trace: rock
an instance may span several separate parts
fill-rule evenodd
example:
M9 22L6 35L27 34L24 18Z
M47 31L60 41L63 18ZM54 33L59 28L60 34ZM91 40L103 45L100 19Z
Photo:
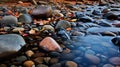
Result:
M24 31L25 29L21 27L16 27L11 31L15 32Z
M73 31L75 32L72 32L72 36L84 36L85 34L81 32L77 31Z
M62 49L59 45L54 39L50 37L47 37L43 39L39 44L39 46L43 48L44 50L49 51L55 51L62 52Z
M52 57L60 57L62 55L60 53L56 52L51 52L48 54Z
M17 18L14 16L10 16L12 15L8 16L4 16L1 21L5 26L16 26L18 22Z
M83 58L81 57L76 57L73 61L77 63L78 64L82 63Z
M42 64L40 64L35 67L47 67L49 66Z
M50 60L50 64L54 64L58 63L59 59L57 58L51 58Z
M7 65L5 64L0 64L0 67L7 67Z
M80 17L79 16L78 21L87 22L93 22L94 20L94 19L88 16L82 16L84 17Z
M89 49L89 50L86 51L85 54L89 54L94 55L96 54L94 51Z
M110 62L115 65L120 65L120 57L113 57L109 59L109 63Z
M52 59L49 57L45 57L44 60L45 63L50 63L48 62Z
M67 54L62 54L60 58L60 60L73 60L75 57L75 55L71 53Z
M21 57L17 57L16 60L16 61L21 63L25 61L26 59L27 61L27 57L25 56L19 56Z
M28 14L23 14L19 16L18 21L22 23L31 23L32 21L32 17Z
M23 65L25 67L35 67L34 62L30 60L26 61L23 63Z
M67 61L65 64L66 67L77 67L78 66L77 63L76 63L72 61Z
M40 53L36 53L31 56L36 58L38 57L42 57L45 56L45 53L39 52Z
M70 52L76 56L83 56L85 54L80 50L73 50Z
M35 53L33 51L29 50L24 53L29 57L30 57Z
M114 67L114 66L110 64L106 64L102 67Z
M70 27L71 27L71 26L70 22L69 22L65 20L60 20L55 27L55 29L57 29L61 28L66 29Z
M115 37L111 40L114 45L120 47L120 37Z
M100 10L96 9L97 10L93 10L92 14L100 16L101 14Z
M12 65L9 67L18 67L16 65Z
M34 8L31 13L31 15L34 17L32 18L39 19L46 19L52 16L52 10L50 6L39 6L35 8Z
M64 50L63 49L63 53L65 53L66 54L71 52L71 50L67 48Z
M108 13L110 10L107 8L104 9L100 12L104 13Z
M62 67L61 63L55 63L57 64L54 64L50 67Z
M98 67L95 65L91 65L88 67Z
M118 18L118 16L112 13L107 13L103 15L104 18L110 20L117 20Z
M49 30L53 32L55 31L54 27L53 27L50 25L44 25L42 29L44 30L42 31L47 30Z
M14 34L8 34L4 35L0 35L0 58L2 58L6 56L8 56L14 53L19 51L23 45L24 46L26 44L24 40L20 35Z
M95 64L99 64L100 63L100 59L96 56L88 54L85 54L85 58L89 61Z
M44 61L44 57L38 57L34 59L35 63L42 64Z

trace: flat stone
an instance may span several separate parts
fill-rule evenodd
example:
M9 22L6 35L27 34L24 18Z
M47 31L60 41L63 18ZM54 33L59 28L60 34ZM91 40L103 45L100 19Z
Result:
M67 61L65 64L66 67L77 67L78 66L77 63L76 63L72 61Z

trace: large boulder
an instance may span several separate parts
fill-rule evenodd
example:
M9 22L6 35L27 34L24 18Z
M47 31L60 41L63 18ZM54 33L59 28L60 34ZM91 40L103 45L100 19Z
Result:
M22 47L23 46L26 44L24 40L20 35L14 34L7 34L5 35L0 35L0 58L2 58L6 56L8 56L19 51Z

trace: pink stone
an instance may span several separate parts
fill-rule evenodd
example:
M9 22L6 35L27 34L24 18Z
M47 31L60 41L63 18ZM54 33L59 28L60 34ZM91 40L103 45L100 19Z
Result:
M49 51L55 51L62 52L63 50L62 49L59 45L54 39L50 37L48 37L44 38L40 43L39 46L43 48L44 50Z

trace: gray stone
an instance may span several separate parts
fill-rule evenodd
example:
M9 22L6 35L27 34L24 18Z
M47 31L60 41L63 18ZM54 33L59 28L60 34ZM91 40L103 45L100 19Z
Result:
M31 23L32 21L32 17L28 14L22 14L24 15L20 15L18 19L19 22L24 23Z
M8 16L5 16L3 17L1 22L6 26L16 26L18 22L17 18L14 16L10 16L12 15Z
M35 67L47 67L49 66L42 64L40 64Z
M71 27L71 26L70 22L69 22L65 20L62 20L58 22L55 28L58 29L58 28L62 28L67 29L65 28Z
M17 56L16 61L21 63L22 62L28 59L27 58L26 56L19 56L21 57L18 57Z
M120 65L120 57L113 57L109 59L110 62L115 65Z
M102 67L114 67L114 66L110 64L106 64Z
M0 58L6 56L10 53L12 52L16 52L20 50L22 46L24 46L26 44L24 40L20 35L14 34L8 34L4 35L0 35Z
M94 51L89 49L89 50L86 51L85 54L89 54L94 55L96 54Z

